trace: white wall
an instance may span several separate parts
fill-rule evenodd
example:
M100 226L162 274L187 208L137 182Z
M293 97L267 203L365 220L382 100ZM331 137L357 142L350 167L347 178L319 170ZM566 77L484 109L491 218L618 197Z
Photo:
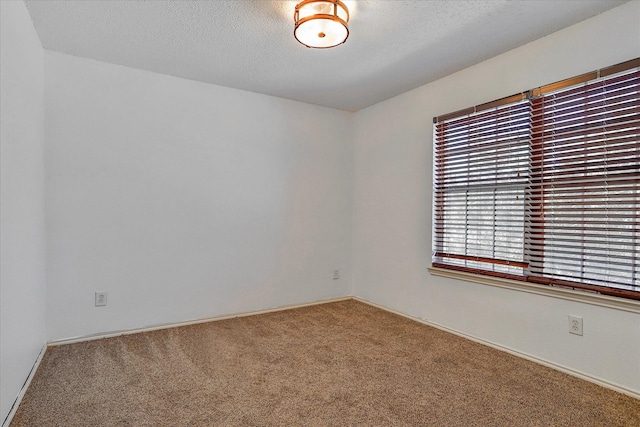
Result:
M0 423L7 416L45 342L45 269L43 123L43 51L23 1L1 1L0 6L0 292Z
M640 56L640 2L634 1L457 73L356 113L354 125L353 283L355 295L410 315L436 323L469 335L555 363L640 393L640 314L433 276L427 272L431 257L432 147L432 117L506 96ZM567 314L584 316L584 337L570 335L567 331Z
M255 310L350 295L351 144L350 135L352 114L335 110L45 51L45 78L46 190L48 254L48 336L51 340ZM94 291L108 291L108 307L94 308ZM342 279L332 281L333 269L341 269Z

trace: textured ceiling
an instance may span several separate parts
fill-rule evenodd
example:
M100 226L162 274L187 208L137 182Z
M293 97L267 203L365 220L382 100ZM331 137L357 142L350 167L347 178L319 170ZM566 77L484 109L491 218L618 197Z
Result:
M293 36L293 12L296 1L245 0L180 1L25 1L44 48L74 55L204 82L351 111L358 110L482 61L595 15L625 2L612 0L430 1L359 0L346 2L352 11L349 40L343 45L327 50L309 49L296 42Z

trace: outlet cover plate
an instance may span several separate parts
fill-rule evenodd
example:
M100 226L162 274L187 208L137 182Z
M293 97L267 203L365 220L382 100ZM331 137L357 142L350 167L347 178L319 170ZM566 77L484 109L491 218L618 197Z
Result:
M99 292L95 292L95 305L96 307L105 306L107 305L107 292L105 291L101 291Z
M582 336L583 334L583 317L569 315L568 317L569 327L569 333Z

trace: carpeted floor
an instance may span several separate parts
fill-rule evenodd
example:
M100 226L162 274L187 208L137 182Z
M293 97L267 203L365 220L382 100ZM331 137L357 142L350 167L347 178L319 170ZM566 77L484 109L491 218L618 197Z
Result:
M522 359L352 300L298 309L49 348L10 426L440 426L640 426L640 401Z

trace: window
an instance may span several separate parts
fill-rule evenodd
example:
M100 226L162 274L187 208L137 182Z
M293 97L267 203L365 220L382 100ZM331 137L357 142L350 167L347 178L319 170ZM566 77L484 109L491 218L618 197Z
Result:
M433 266L538 283L583 289L640 300L640 58L622 64L434 119L434 181Z

